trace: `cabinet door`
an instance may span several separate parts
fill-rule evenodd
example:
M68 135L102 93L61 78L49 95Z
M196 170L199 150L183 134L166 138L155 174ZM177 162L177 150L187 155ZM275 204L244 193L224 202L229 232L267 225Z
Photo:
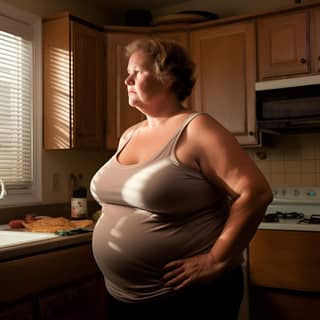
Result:
M308 73L310 70L310 64L307 43L307 30L308 16L306 10L301 10L297 12L282 14L277 14L258 18L258 54L259 76L259 80L263 80L276 77Z
M257 144L258 140L256 133L254 83L255 85L255 27L253 22L249 21L233 24L192 31L190 40L192 56L196 64L196 83L193 98L193 109L206 112L211 115L232 133L233 133L240 143L244 145L251 144Z
M0 312L0 320L35 320L37 319L35 311L35 304L31 302L29 303L23 303L14 305L9 308L4 309L2 308Z
M57 292L41 298L39 300L39 319L44 320L72 320L70 319L85 320L92 319L99 320L103 320L107 319L106 296L101 290L101 286L97 279L86 283L73 286L75 287L63 288Z
M44 86L44 149L100 149L104 146L103 129L103 84L104 73L103 69L104 57L104 40L103 33L95 29L72 20L71 16L67 15L61 17L45 20L43 26Z
M153 34L154 37L157 37L161 39L173 40L177 42L182 45L182 46L188 50L189 50L188 35L188 33L186 32L158 32Z
M104 36L103 32L94 29L77 22L72 21L71 27L72 41L73 46L72 51L73 56L72 73L73 77L71 85L73 85L73 102L72 109L73 120L71 124L73 134L72 147L79 149L102 149L104 145L103 129L104 119L103 113L104 103L104 96L103 92L104 84Z
M160 39L173 40L177 42L181 45L189 52L189 44L188 33L186 32L158 32L153 34L153 37L160 38ZM189 97L182 103L185 108L190 109L191 109L191 98Z
M70 88L70 77L71 73L70 66L70 43L69 39L70 33L70 26L68 17L63 18L48 20L43 23L43 59L44 63L43 72L43 84L44 92L43 96L44 104L44 145L45 149L69 149L71 139L70 135L71 131L70 120L70 103L71 99Z
M255 286L259 286L286 289L314 292L320 292L320 279L319 275L320 255L320 250L314 250L314 244L320 242L320 234L316 232L286 231L276 230L258 230L250 243L249 250L249 259L250 283Z
M299 292L259 287L254 287L250 289L251 320L306 320L304 319L314 320L319 319L320 299L320 293L315 293Z
M127 76L127 68L128 60L125 55L125 46L137 38L146 37L142 34L112 33L107 33L106 36L107 58L106 68L107 82L107 139L107 150L116 150L119 139L124 131L129 127L143 119L142 115L139 111L128 104L128 96L126 87L124 83Z
M319 74L320 72L320 7L318 7L310 9L310 35L311 57L311 64L312 68L311 69L313 74Z

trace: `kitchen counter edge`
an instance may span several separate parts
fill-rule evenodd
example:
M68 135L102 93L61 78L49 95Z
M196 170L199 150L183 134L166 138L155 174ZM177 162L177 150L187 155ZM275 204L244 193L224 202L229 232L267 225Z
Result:
M59 249L89 243L91 243L92 239L92 232L91 232L67 236L60 236L53 238L44 240L34 241L22 244L16 245L0 248L0 261L6 261L15 259L22 258L29 256Z

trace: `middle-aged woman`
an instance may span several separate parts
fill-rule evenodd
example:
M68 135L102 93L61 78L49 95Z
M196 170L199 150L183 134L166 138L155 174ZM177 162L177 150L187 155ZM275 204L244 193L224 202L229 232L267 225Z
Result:
M123 319L130 317L140 319L182 319L196 314L195 319L211 319L236 320L243 294L242 253L253 236L273 195L267 182L252 160L229 132L208 114L194 112L183 107L182 103L190 94L194 85L194 65L185 50L175 42L150 39L140 39L128 45L128 76L125 81L128 91L129 104L145 115L145 120L127 129L120 140L118 149L111 159L96 173L91 182L91 192L102 207L102 214L95 227L93 235L93 248L95 259L104 276L109 297L110 319Z

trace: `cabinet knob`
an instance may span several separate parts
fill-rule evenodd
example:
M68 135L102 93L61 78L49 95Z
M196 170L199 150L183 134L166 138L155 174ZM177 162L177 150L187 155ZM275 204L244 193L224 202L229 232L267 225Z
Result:
M252 131L249 131L249 135L253 136L254 135L256 134Z
M300 61L301 64L305 64L306 63L306 59L305 58L301 58Z

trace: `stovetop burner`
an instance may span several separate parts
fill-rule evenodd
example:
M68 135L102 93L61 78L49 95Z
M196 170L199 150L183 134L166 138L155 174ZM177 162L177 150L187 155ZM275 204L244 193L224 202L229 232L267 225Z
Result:
M320 214L314 214L309 217L310 218L305 218L298 222L301 223L316 224L320 224Z
M320 187L283 187L279 186L272 189L274 197L272 202L268 207L264 217L263 216L261 227L262 229L279 230L315 231L320 231Z
M303 213L295 212L282 212L278 211L274 213L269 213L264 216L262 221L265 222L280 222L281 220L285 220L289 221L290 220L299 221L304 220L304 215Z
M290 222L294 223L315 224L320 224L320 214L312 214L311 216L307 217L302 213L294 212L276 212L274 213L269 213L264 216L262 220L262 222L284 222L288 223Z

